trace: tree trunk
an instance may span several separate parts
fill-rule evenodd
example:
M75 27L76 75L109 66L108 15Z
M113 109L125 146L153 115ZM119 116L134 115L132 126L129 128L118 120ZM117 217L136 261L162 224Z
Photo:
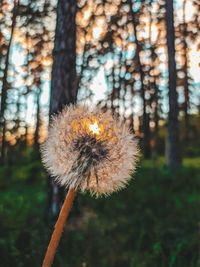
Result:
M40 120L40 100L41 92L41 88L36 89L38 90L36 97L37 112L36 113L36 126L34 136L34 148L36 152L39 150L39 139L40 123L41 125Z
M141 50L141 46L138 40L137 33L135 15L132 5L132 1L130 0L129 0L130 14L132 19L135 36L136 52L137 61L138 65L140 78L141 84L141 96L143 103L143 114L142 125L143 137L144 157L146 158L150 158L151 154L150 139L151 138L150 133L149 119L149 115L147 112L146 105L145 90L144 79L145 75L142 64L140 59L140 55L139 54Z
M2 166L4 165L5 155L5 142L6 124L6 120L5 116L6 104L7 95L8 83L7 79L8 73L9 62L10 52L13 36L14 31L15 27L17 14L17 10L19 5L19 1L15 0L14 2L13 13L11 29L10 37L7 50L5 61L4 75L2 81L1 103L0 120L0 124L2 131L1 153L0 165Z
M50 112L50 116L55 113L60 112L65 105L76 102L78 87L77 89L78 80L76 74L76 25L75 20L77 5L77 1L73 0L59 0L57 7L57 20L56 27L54 48L53 53L53 63L52 72L51 89ZM54 181L53 177L47 177L47 212L48 218L57 217L63 202L65 193L63 188L59 187Z
M166 158L167 166L171 168L176 169L181 166L181 158L179 138L179 134L178 115L179 112L177 99L176 82L176 73L175 50L175 43L174 28L173 5L173 0L166 0L166 21L167 37L168 59L168 64L169 80L168 84L169 88L169 104L168 123L167 127L166 146Z
M159 106L159 91L156 80L156 76L155 74L151 74L151 70L152 71L159 67L156 64L156 59L155 54L156 56L156 51L157 45L153 44L152 39L152 35L151 30L153 21L151 9L151 2L149 2L148 6L149 26L149 37L148 39L150 47L149 50L150 50L149 65L149 81L148 86L149 92L153 89L154 91L152 95L151 96L151 111L154 123L155 123L153 135L155 145L158 138L158 134L159 126L158 121L159 123L159 112L158 114ZM156 148L157 148L156 144L155 147Z
M63 107L68 104L76 102L77 92L76 64L76 25L75 21L76 9L77 2L73 0L64 1L66 0L59 0L57 8L57 20L55 38L54 48L53 53L53 67L52 72L51 91L50 114L57 113L62 110Z
M184 105L184 110L185 128L185 136L184 138L187 143L189 136L189 134L188 136L189 130L189 116L188 112L189 108L189 85L188 68L187 50L188 50L186 39L187 37L187 30L186 17L186 12L185 8L186 4L186 0L184 0L183 5L183 27L184 25L183 34L183 48L184 64L183 68L184 74L184 98L185 96Z

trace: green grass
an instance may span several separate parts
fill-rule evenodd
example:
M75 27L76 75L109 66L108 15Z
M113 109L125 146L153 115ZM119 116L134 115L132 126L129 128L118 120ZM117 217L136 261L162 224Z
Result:
M183 163L184 167L179 171L173 172L165 167L164 157L148 160L142 160L132 181L126 189L107 198L94 199L87 195L79 194L78 201L83 216L76 220L77 227L73 226L73 218L67 224L58 249L53 266L58 267L143 267L195 267L200 266L198 252L200 245L200 158L184 159ZM1 266L6 267L28 266L33 267L40 266L54 226L47 226L43 218L45 195L45 174L39 162L28 163L0 170L1 177L0 182L0 252Z

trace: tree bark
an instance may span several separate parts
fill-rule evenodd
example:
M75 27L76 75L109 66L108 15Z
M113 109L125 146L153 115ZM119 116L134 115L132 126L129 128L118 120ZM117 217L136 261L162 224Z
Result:
M184 110L185 128L185 136L184 138L187 143L189 136L189 116L188 112L189 108L189 86L188 67L187 49L188 50L186 39L187 37L187 31L186 14L185 6L186 8L186 0L184 0L183 5L183 32L183 48L184 64L183 68L184 74L184 98L185 96L184 105Z
M5 116L6 104L7 95L8 83L7 78L8 74L9 62L10 52L13 36L14 31L16 23L17 11L19 5L19 1L15 0L14 2L13 13L11 29L10 38L8 44L8 46L5 61L4 75L2 81L1 103L0 120L0 124L2 131L1 151L1 155L0 164L2 166L4 165L5 157L5 142L6 124L6 120Z
M66 105L71 103L75 103L77 95L77 91L76 64L76 25L75 21L76 9L77 1L71 0L66 1L64 0L59 0L57 8L57 20L55 38L54 48L53 53L53 66L52 70L51 91L50 114L57 113Z
M141 84L141 96L143 103L143 110L142 125L143 137L144 157L146 158L150 158L151 154L150 139L151 139L150 132L149 119L149 115L147 112L146 106L147 104L145 94L145 90L144 79L145 75L142 64L140 59L140 55L139 55L141 50L141 46L138 40L137 33L136 23L135 16L132 5L132 1L130 0L128 1L130 9L130 14L132 19L135 36L136 52L136 58L138 65L139 72Z
M54 46L53 55L53 62L52 73L51 88L50 111L50 118L51 120L51 115L60 112L65 105L76 102L78 88L78 80L76 74L76 25L75 20L77 5L77 1L73 0L59 0L57 7L57 17ZM65 190L57 185L52 177L48 176L47 179L47 214L48 218L58 217L59 212L61 207L65 196Z
M36 89L38 90L38 91L36 95L36 104L37 108L36 115L36 126L34 136L34 147L36 152L38 151L39 147L39 134L41 121L40 118L40 101L41 91L41 87L40 87Z
M166 21L167 37L168 59L168 67L169 79L168 83L169 89L169 104L168 123L167 127L166 146L166 158L167 166L173 169L178 169L181 165L181 156L179 138L179 131L178 114L179 112L177 99L176 82L176 73L175 50L175 40L174 27L173 4L173 0L166 0L165 4L166 12Z

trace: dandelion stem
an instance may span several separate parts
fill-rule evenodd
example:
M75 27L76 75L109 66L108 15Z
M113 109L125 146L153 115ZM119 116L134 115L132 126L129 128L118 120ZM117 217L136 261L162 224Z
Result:
M70 187L59 215L59 217L55 226L55 228L48 246L47 250L43 263L42 267L49 267L52 265L56 251L57 248L62 234L65 223L70 211L74 200L77 193L77 191L75 188L71 187Z

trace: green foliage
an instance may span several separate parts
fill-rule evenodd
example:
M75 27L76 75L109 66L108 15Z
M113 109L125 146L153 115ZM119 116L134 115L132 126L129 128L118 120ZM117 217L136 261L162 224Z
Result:
M94 199L86 194L79 194L77 201L80 207L82 216L76 218L72 216L67 223L55 259L53 266L58 267L74 267L79 266L88 267L92 266L103 267L119 267L123 266L132 267L163 266L177 267L200 266L198 257L200 213L200 158L188 159L183 160L184 167L179 172L173 172L165 167L164 158L154 158L150 160L142 160L134 179L126 189L107 198ZM12 169L7 166L0 170L1 177L0 184L1 188L0 199L0 255L2 267L16 266L28 266L33 267L41 265L54 225L49 226L45 223L44 216L45 194L45 174L39 161L34 161L23 164L23 158L20 164L13 164Z

